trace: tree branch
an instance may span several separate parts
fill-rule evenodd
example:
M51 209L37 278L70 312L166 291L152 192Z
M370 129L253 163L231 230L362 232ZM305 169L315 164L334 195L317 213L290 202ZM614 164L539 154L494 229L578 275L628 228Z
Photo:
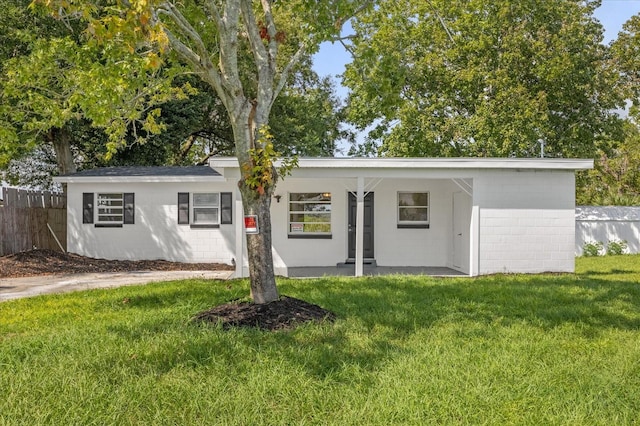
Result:
M163 30L167 36L172 47L176 53L193 67L201 76L205 80L210 83L226 106L230 107L231 96L229 96L230 90L223 77L211 60L209 52L198 32L193 27L190 23L174 5L169 2L164 2L157 9L157 13L163 14L169 18L177 27L182 35L195 46L196 51L179 38L169 29L163 25ZM223 24L221 19L216 22L221 25Z
M272 30L274 35L269 42L270 46L269 52L264 46L256 17L253 12L251 0L240 0L242 14L242 18L246 28L249 41L256 66L258 79L256 111L256 117L253 118L259 123L266 123L268 120L269 110L274 98L273 84L275 73L275 61L277 54L277 42L275 39L275 25L273 18L270 14L270 7L265 12L265 19L269 18L272 21L267 23L267 33ZM263 1L263 8L268 5L268 1Z
M220 25L218 29L220 53L219 67L221 71L222 82L227 89L231 94L230 98L237 98L242 93L243 89L242 83L239 76L238 63L238 25L240 10L238 0L227 0L223 15L217 24ZM234 111L234 108L228 108L228 112Z
M289 62L285 67L281 73L275 89L273 95L270 106L271 107L280 93L284 87L293 67L296 65L306 50L306 46L302 43L299 48Z
M208 11L215 21L217 27L220 29L224 28L224 23L218 7L217 7L214 0L208 0L210 1L205 1L204 4Z
M169 2L164 2L157 8L157 13L167 15L177 27L181 34L193 43L201 61L208 59L208 51L201 37L193 27L176 7Z
M271 70L275 72L276 60L278 49L277 29L276 27L271 8L271 0L261 0L262 5L266 23L265 23L269 37L268 39L269 53L269 59Z

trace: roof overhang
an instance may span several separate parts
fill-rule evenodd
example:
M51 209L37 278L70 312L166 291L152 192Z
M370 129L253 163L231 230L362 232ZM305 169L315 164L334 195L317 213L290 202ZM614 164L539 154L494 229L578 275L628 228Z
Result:
M570 171L585 170L593 168L593 159L524 158L350 158L299 158L298 167L292 172L292 177L351 177L355 176L374 177L407 177L411 175L419 176L466 177L473 177L475 171L484 170L539 171ZM227 178L239 176L239 165L237 159L233 157L212 157L209 162L210 166Z

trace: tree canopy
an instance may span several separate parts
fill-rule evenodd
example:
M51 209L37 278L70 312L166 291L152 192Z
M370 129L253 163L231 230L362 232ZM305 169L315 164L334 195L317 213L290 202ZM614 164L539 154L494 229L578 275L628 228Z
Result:
M88 31L85 23L73 16L55 20L46 14L29 12L27 0L2 0L5 11L0 36L5 42L0 50L4 72L0 82L0 120L4 121L0 143L0 167L5 179L15 184L49 186L52 174L71 172L75 169L111 165L148 165L203 164L210 155L234 155L233 131L225 107L211 86L183 67L178 58L169 51L161 57L153 50L138 49L133 52L106 37L107 29ZM282 95L274 102L272 126L276 151L309 156L332 155L338 139L350 136L340 125L341 117L340 106L331 83L321 79L311 71L310 51L301 55L298 64L292 70L292 82L284 87ZM241 61L250 63L249 51L243 51ZM144 42L137 40L138 46L145 46Z
M543 142L545 155L566 157L593 156L598 143L619 129L619 122L613 110L621 105L621 98L615 89L618 76L610 66L607 47L601 44L603 28L593 17L593 10L600 3L565 0L510 0L495 2L480 0L384 0L376 8L358 16L353 25L356 33L352 41L354 60L347 67L344 82L352 91L348 105L350 119L360 127L374 126L369 139L379 142L379 154L394 156L538 156Z
M619 83L627 103L628 108L622 114L628 115L624 123L624 130L621 137L610 139L609 143L600 147L596 156L594 170L578 175L578 183L577 202L581 204L610 205L640 205L640 15L635 15L624 24L623 28L611 45L611 56L612 62L621 79Z

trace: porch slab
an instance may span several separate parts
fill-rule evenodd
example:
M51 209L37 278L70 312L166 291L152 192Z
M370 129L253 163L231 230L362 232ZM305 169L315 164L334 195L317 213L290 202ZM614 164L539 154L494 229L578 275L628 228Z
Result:
M422 275L438 277L463 277L468 275L450 268L444 267L400 267L378 266L365 264L363 270L363 276L394 275ZM315 278L329 276L355 276L355 265L351 264L341 264L340 266L328 267L294 267L288 268L288 276L291 278Z

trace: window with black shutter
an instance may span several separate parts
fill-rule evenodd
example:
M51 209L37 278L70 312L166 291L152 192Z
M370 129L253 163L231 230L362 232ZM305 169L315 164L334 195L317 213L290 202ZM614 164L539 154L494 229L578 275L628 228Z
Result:
M135 222L134 218L135 214L135 197L134 193L124 193L124 213L123 224L134 224Z
M220 194L221 206L221 224L233 224L232 194L231 192L224 192Z
M189 224L189 194L187 191L182 193L178 193L178 224Z

